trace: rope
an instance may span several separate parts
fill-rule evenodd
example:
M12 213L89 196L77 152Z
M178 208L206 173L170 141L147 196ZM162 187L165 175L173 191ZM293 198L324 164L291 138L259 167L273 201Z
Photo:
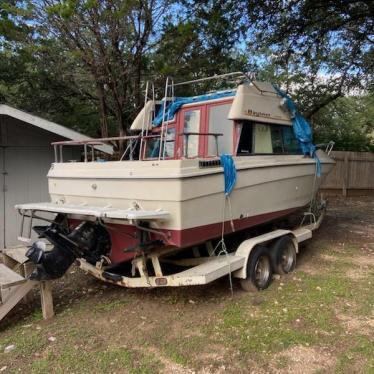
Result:
M220 154L220 161L223 168L224 174L224 197L222 211L222 221L221 240L217 244L213 251L213 255L220 246L221 249L217 256L225 254L228 263L229 271L229 279L230 285L231 295L233 295L233 290L231 268L231 264L229 258L229 254L224 240L225 222L226 200L228 201L229 207L230 217L230 221L232 232L235 231L233 219L232 214L232 209L231 204L230 195L236 183L237 176L236 171L235 164L232 155L226 154Z
M314 216L313 209L313 205L315 204L316 194L317 196L316 185L317 178L319 175L319 171L318 158L314 160L316 160L315 167L315 171L314 175L313 182L311 197L309 204L309 209L308 213L304 213L304 215L300 223L300 225L301 227L304 223L306 215L312 214L314 218L314 222L316 221L315 214Z
M318 159L317 157L315 164L315 171L313 180L312 193L311 199L310 201L310 205L309 209L311 213L313 205L314 204L317 193L316 186L316 181L319 174L320 174L318 169L319 169L318 163Z
M228 263L229 271L229 281L231 294L233 297L233 287L231 269L231 264L229 258L229 253L228 253L224 238L225 218L226 200L230 201L229 202L230 210L230 219L232 230L235 231L232 217L231 208L231 203L230 199L228 195L224 195L223 205L222 212L222 221L221 238L220 240L215 247L211 255L215 255L216 252L219 247L222 249L218 252L217 257L221 256L223 254L225 255Z

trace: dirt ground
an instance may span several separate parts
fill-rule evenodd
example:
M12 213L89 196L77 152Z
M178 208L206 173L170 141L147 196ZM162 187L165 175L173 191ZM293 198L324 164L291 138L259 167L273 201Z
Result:
M72 268L64 278L54 282L55 318L44 322L41 317L39 295L35 290L31 304L18 306L0 324L0 373L22 372L43 373L261 373L374 373L374 198L331 198L325 221L314 237L303 246L299 255L297 268L293 273L274 280L269 289L258 293L247 293L241 290L239 282L235 281L233 296L229 289L229 280L225 278L206 286L185 288L141 289L130 290L108 285L85 275L78 268ZM11 344L15 349L4 353Z

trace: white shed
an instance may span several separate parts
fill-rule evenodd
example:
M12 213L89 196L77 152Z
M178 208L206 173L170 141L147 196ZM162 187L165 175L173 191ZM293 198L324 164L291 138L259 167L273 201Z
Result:
M48 185L46 176L51 164L54 160L54 151L51 143L56 141L71 140L84 140L90 138L82 134L57 124L6 105L0 103L0 168L1 172L0 199L0 249L20 244L17 239L20 222L20 217L14 208L15 204L33 202L49 201ZM72 159L80 157L80 149L71 149Z

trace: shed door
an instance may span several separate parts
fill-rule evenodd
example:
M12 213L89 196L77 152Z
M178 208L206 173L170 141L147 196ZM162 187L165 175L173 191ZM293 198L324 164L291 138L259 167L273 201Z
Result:
M4 161L4 194L2 211L4 214L2 236L1 238L3 246L7 247L21 243L17 241L21 221L21 217L14 208L15 204L33 202L44 202L50 200L48 192L48 182L46 176L53 160L53 151L49 148L37 147L33 148L19 147L14 147L10 148L6 148L3 153Z

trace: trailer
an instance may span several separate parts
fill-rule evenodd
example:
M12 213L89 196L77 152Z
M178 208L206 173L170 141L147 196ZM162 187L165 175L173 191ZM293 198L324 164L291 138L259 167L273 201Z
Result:
M99 263L92 265L84 259L78 259L77 264L85 272L103 281L129 288L146 287L169 287L203 285L228 275L239 279L243 289L247 291L265 290L270 284L274 273L285 274L292 272L296 265L296 257L299 252L299 244L311 238L313 231L319 228L324 217L326 209L326 202L322 200L319 204L318 215L310 211L304 213L300 225L293 229L275 229L250 238L241 242L235 251L229 252L220 248L219 243L215 248L210 240L204 244L206 256L202 255L199 247L189 248L191 256L183 257L174 256L176 252L175 248L163 248L151 250L152 252L135 257L131 263L131 269L121 269L109 266L103 266ZM169 269L170 265L183 270L174 272ZM131 275L123 275L119 272L126 273L126 270Z

